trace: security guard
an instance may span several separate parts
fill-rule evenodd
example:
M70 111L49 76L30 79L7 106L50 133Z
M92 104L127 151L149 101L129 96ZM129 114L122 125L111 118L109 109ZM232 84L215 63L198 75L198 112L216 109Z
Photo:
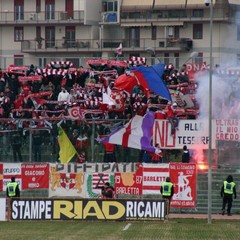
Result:
M7 188L6 193L7 193L7 197L20 197L20 191L19 186L17 182L15 182L15 177L12 177L11 180L12 181L7 184Z
M166 214L168 215L170 211L170 202L172 197L174 193L174 187L172 183L171 182L170 177L167 177L165 182L163 182L163 183L160 190L162 195L163 199L166 199L168 203L167 208Z
M231 216L231 210L232 206L233 196L234 194L235 200L237 196L236 191L236 184L234 183L232 175L229 175L225 181L224 180L223 185L221 189L221 197L223 197L222 214L223 216L225 213L225 208L227 204L227 212L228 216Z

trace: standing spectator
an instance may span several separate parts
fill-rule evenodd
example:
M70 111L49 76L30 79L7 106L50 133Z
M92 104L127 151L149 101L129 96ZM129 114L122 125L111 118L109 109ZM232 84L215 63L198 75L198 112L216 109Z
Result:
M10 89L13 93L14 95L14 99L18 94L20 85L19 84L17 77L16 77L13 73L9 79L8 85Z
M41 134L38 130L37 130L33 132L32 137L32 146L34 158L34 162L41 162L41 146L43 142L43 140Z
M108 182L106 182L102 188L102 197L105 199L113 199L114 197L114 189L111 185L110 187L110 183Z
M19 132L15 132L12 136L11 142L12 146L13 154L14 162L17 162L19 160L21 163L22 161L21 148L21 144L22 142L21 137Z
M104 144L105 151L104 156L104 162L107 163L116 162L115 155L115 145L110 143L105 143L104 141L103 145Z
M178 129L179 119L178 119L176 110L177 106L177 103L172 103L174 104L169 105L167 111L167 118L169 121L171 125L171 135L173 135L176 129L177 131Z
M68 91L67 91L65 87L62 87L62 91L58 94L58 96L57 100L60 101L64 101L69 102L70 95Z
M189 150L188 150L186 145L184 145L183 148L182 159L182 163L189 163L190 161L190 155Z
M171 182L170 177L167 177L165 183L164 181L161 187L160 191L162 195L163 199L167 200L167 204L166 207L167 207L166 211L166 215L168 215L170 212L170 202L172 197L174 193L174 187L172 183Z
M35 68L33 64L32 63L27 71L27 76L30 76L35 75Z
M4 92L5 90L6 82L4 76L4 72L3 74L1 67L0 70L0 92Z
M7 185L6 192L7 197L20 197L20 191L19 186L17 182L15 182L15 177L11 177L11 183L10 181Z
M115 145L110 143L104 142L103 141L104 149L105 149L104 156L104 162L107 163L116 162L115 155ZM107 128L105 132L106 134L106 135L110 134L110 130L108 129Z
M224 180L221 190L221 194L220 192L222 199L223 197L222 210L222 215L226 214L225 213L225 208L227 204L227 212L228 216L231 216L231 212L233 197L233 193L234 195L235 200L237 196L236 191L236 184L234 183L232 175L229 175L225 181Z

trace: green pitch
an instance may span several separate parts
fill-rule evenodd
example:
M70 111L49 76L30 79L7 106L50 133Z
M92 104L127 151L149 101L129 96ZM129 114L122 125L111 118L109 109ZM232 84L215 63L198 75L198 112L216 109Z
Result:
M128 239L135 240L139 239L150 240L150 239L183 240L189 239L194 240L204 239L209 240L209 239L220 240L229 239L227 240L235 239L233 240L239 239L239 232L240 220L215 220L209 225L206 220L198 219L169 219L168 222L121 222L68 222L64 221L60 222L0 222L0 240L79 240L96 240L100 239L109 240Z

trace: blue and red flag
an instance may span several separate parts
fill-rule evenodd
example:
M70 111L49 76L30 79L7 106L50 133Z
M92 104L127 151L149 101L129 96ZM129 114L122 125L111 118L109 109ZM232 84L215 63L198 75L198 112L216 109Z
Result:
M146 91L150 90L156 94L170 101L172 101L170 92L169 91L165 83L162 78L165 68L165 64L163 64L159 63L149 67L143 66L134 67L130 69L130 73L128 74L125 73L115 80L114 86L117 88L123 89L131 93L132 90L134 86L139 85L137 86L142 86Z

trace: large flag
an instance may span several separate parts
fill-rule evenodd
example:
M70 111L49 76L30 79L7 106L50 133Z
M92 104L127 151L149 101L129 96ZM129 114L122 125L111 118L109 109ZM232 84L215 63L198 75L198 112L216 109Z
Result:
M113 131L110 135L103 139L98 139L99 142L105 142L120 145L127 147L144 150L151 152L155 152L155 148L151 145L152 131L152 130L154 123L155 118L154 117L154 113L150 111L143 116L136 115L125 125L119 127Z
M153 65L149 67L141 66L131 68L130 71L132 71L139 82L145 89L149 89L155 93L156 94L162 97L171 101L171 95L167 87L162 78L162 76L165 70L165 64L159 63Z
M61 163L68 163L74 156L77 152L75 148L68 137L64 130L63 130L61 126L59 126L58 131L58 140L60 149L59 154L59 159Z
M165 68L165 64L163 64L159 63L149 67L143 66L134 67L130 69L130 73L129 74L125 73L126 74L121 75L116 79L114 83L114 87L125 90L131 93L135 85L141 86L147 91L151 90L151 91L160 96L170 101L172 101L170 92L169 91L165 83L162 78Z

